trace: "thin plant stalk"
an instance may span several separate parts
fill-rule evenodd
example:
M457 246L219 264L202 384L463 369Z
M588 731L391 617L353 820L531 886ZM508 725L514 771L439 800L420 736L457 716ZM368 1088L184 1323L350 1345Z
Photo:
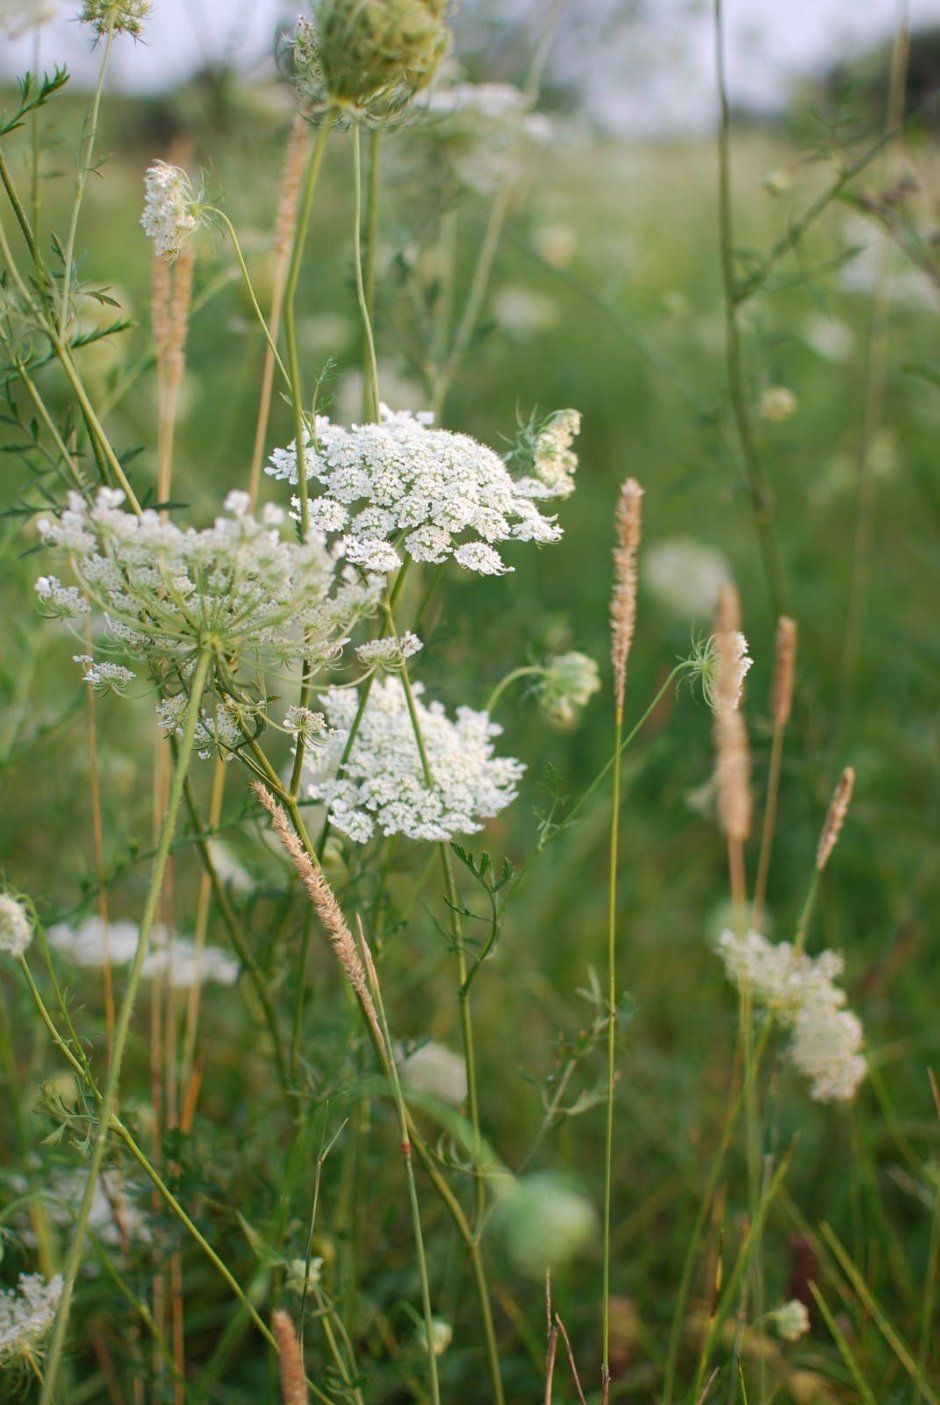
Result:
M602 1303L602 1389L605 1400L609 1390L610 1373L611 1261L613 1175L613 1137L614 1129L617 1016L616 964L617 918L617 888L619 849L619 823L621 794L623 726L623 701L616 707L609 856L607 943L607 1016L606 1049L607 1082L605 1104L605 1158L603 1228Z
M145 958L158 908L164 876L181 804L186 773L192 755L201 699L209 673L211 654L203 649L199 655L193 677L163 823L142 918L138 943L116 1025L111 1057L103 1092L99 1121L94 1137L84 1194L75 1223L72 1241L64 1269L62 1297L49 1344L46 1377L40 1397L40 1405L52 1405L63 1354L72 1298L82 1258L93 1199L103 1163L115 1110L121 1070Z
M66 245L64 252L62 289L59 322L60 337L65 337L69 316L69 303L73 262L79 217L88 174L90 169L97 130L102 93L114 39L113 25L109 25L105 41L105 45L83 146L80 156L77 182Z
M379 395L377 362L370 310L364 279L361 240L362 207L361 148L359 124L355 124L352 130L352 141L354 172L354 196L353 239L354 267L357 298L361 316L368 376L367 382L368 394L365 398L368 405L368 419L377 422L379 415Z

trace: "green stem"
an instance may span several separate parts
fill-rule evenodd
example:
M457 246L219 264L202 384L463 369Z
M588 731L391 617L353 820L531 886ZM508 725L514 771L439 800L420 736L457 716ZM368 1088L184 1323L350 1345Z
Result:
M714 0L715 54L720 115L719 134L719 231L725 319L726 364L733 417L740 442L750 503L773 609L776 615L786 614L784 579L774 530L772 500L763 472L751 415L743 364L740 330L737 317L730 142L730 110L727 93L724 52L723 0Z
M605 1107L605 1157L602 1288L602 1389L606 1398L610 1377L610 1324L614 1104L617 1020L616 959L617 914L617 891L623 731L623 707L621 702L616 709L609 857L607 948L607 1083Z
M485 709L488 713L492 713L498 701L511 684L523 677L528 676L544 674L545 670L542 666L520 666L506 675L493 689L486 703Z
M369 179L367 193L365 224L364 293L367 323L371 327L374 318L378 221L379 163L381 131L375 127L370 133L369 152ZM377 414L378 406L370 413L369 396L370 365L369 346L364 324L362 345L363 415L366 420Z
M379 416L379 403L378 372L373 332L369 306L364 283L361 243L362 197L360 127L357 123L352 129L353 160L354 166L354 217L353 240L355 278L358 303L362 320L369 380L369 418L377 423Z
M62 291L59 321L59 334L64 340L69 317L69 303L72 269L79 216L96 137L101 99L105 77L109 62L114 36L113 27L109 25L101 64L83 149L80 156L78 176L64 258Z
M222 221L232 242L233 248L252 307L279 370L287 385L291 386L291 378L278 352L265 318L257 299L234 226L228 216L220 208L209 206L206 212L214 214Z
M20 380L52 439L59 454L71 476L75 487L81 492L84 488L84 483L73 459L35 384L22 363L16 362L16 369Z
M39 1405L52 1405L63 1354L71 1302L81 1262L90 1215L115 1111L121 1070L137 994L161 895L164 875L183 794L183 784L193 749L200 704L210 667L211 654L203 649L198 658L183 724L183 733L171 781L168 799L141 923L139 938L124 997L115 1028L111 1056L103 1093L99 1122L95 1133L84 1194L78 1214L63 1276L63 1291L49 1346L47 1370Z
M808 928L819 887L819 870L814 867L813 874L809 889L802 911L798 920L794 942L794 955L798 956L804 952Z
M19 957L19 963L40 1017L55 1045L77 1075L81 1086L88 1082L94 1088L94 1081L87 1066L79 1059L61 1036L49 1014L24 955Z

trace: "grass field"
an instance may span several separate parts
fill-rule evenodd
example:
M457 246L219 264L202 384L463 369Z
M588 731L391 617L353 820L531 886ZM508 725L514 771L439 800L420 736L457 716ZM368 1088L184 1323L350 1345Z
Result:
M445 402L443 423L503 452L530 414L571 406L583 415L576 493L557 506L563 541L507 548L514 574L485 580L447 566L426 613L416 671L431 697L480 709L508 671L572 649L596 659L605 682L572 729L553 727L521 681L497 704L498 750L526 762L518 800L463 846L521 871L471 995L483 1153L439 1085L413 1092L413 1110L439 1168L468 1215L483 1181L483 1238L506 1401L542 1399L546 1349L540 1252L557 1261L552 1289L590 1400L600 1398L609 780L539 852L546 817L557 824L612 757L609 613L614 502L627 474L645 487L637 630L629 662L626 727L638 720L677 662L711 632L708 586L683 587L690 541L720 552L739 590L753 665L745 693L758 821L771 751L770 695L778 612L800 626L796 700L786 739L764 932L791 941L809 890L819 829L841 768L855 767L856 795L813 911L807 950L841 950L850 1005L864 1023L869 1074L851 1105L818 1105L772 1035L759 1076L759 1271L748 1257L749 1144L728 1119L741 1051L738 1002L714 949L729 912L726 844L714 817L712 717L697 684L668 688L624 760L617 899L619 1019L611 1249L611 1399L696 1399L711 1309L718 1308L704 1379L710 1400L935 1402L940 1391L935 1276L940 1245L935 918L940 899L936 603L940 570L936 287L851 199L916 173L920 188L895 207L901 232L918 230L929 256L937 151L916 131L865 166L770 269L760 263L865 145L827 155L778 131L742 126L731 142L737 271L767 277L738 308L746 402L781 570L774 597L764 566L728 388L715 143L615 144L559 115L550 141L525 150L476 331ZM186 1002L143 984L122 1074L121 1116L265 1323L278 1302L306 1316L306 1372L328 1400L430 1401L418 1278L392 1102L332 955L237 766L229 766L218 836L242 871L222 882L291 1055L289 1096L279 1090L269 1029L252 981L203 989L194 1085L178 1082L172 1040L182 1037ZM272 298L274 209L292 105L287 91L231 91L213 116L193 89L168 107L107 101L76 243L76 288L105 290L120 306L81 300L79 319L127 317L127 329L75 352L84 382L142 501L155 495L157 395L150 320L151 249L139 225L144 169L159 156L205 172L207 198L233 220L261 307ZM49 928L99 911L86 689L72 660L81 643L36 611L34 577L50 569L33 522L64 490L22 447L32 410L12 373L2 486L2 873ZM60 1401L274 1401L278 1364L229 1286L115 1137L107 1153L135 1212L130 1240L105 1207L75 1293ZM382 137L374 302L380 389L396 411L429 404L421 372L447 297L464 298L493 197L447 186L449 154L416 124ZM61 1268L95 1119L93 1100L58 1056L19 971L3 962L5 1108L0 1171L3 1277ZM265 344L220 228L196 235L195 292L175 437L172 504L202 527L248 475ZM431 851L406 839L329 848L324 869L347 915L361 914L377 957L393 1039L462 1049L447 901ZM297 342L308 393L319 370L336 421L360 419L362 344L353 274L351 137L338 131L328 141L298 298ZM154 854L154 691L139 680L126 696L93 700L109 917L139 922ZM418 1168L434 1315L454 1329L438 1363L441 1397L456 1405L492 1402L477 1300L459 1236ZM84 100L66 91L43 111L42 232L67 228ZM54 958L66 1005L100 1078L109 1045L101 973ZM184 934L198 922L200 856L184 816L163 907ZM60 368L34 373L54 421L72 431L90 479L95 467ZM486 892L455 856L470 954L486 941ZM798 1297L811 1306L811 1333L791 1345L755 1315ZM43 334L19 314L7 278L4 315L14 355L34 354ZM3 143L17 187L29 188L29 124ZM322 1280L300 1300L288 1267L307 1253L323 1260ZM294 437L289 397L274 395L267 450ZM793 412L779 421L759 413L770 387L793 392ZM407 624L432 573L419 566L400 597ZM206 808L215 763L193 762L193 792ZM553 1400L578 1399L559 1348ZM215 895L208 910L208 942L229 945ZM172 1098L190 1094L197 1112L183 1131ZM589 1204L597 1217L585 1236L565 1220ZM530 1191L509 1203L497 1162ZM187 128L172 151L165 138L168 110ZM20 1383L39 1400L40 1352ZM174 1302L184 1308L185 1350L173 1344ZM55 994L37 954L35 976L51 1008ZM289 765L287 740L273 739L275 767Z

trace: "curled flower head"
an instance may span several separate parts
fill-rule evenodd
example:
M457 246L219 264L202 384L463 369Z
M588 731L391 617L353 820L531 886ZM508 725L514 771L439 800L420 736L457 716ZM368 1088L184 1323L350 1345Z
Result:
M346 559L378 571L392 571L400 565L400 550L415 560L438 563L452 557L460 566L482 574L500 574L508 569L492 543L510 540L556 542L562 534L554 519L543 515L534 504L530 480L514 481L500 456L467 435L434 429L429 414L394 413L382 406L382 423L344 428L321 416L316 420L316 443L306 436L303 456L307 478L323 488L322 494L309 500L309 521L324 532L342 532ZM295 444L273 453L267 474L296 483L298 479L298 459ZM538 496L551 496L542 484Z
M727 706L733 711L739 707L743 694L744 680L754 661L748 654L748 642L741 631L733 631L728 638L727 648L723 651L719 649L719 637L713 634L703 643L697 643L694 647L692 660L696 667L706 701L714 713L720 713L727 699ZM729 668L729 674L723 681L718 677L723 666Z
M314 111L332 110L354 120L386 121L401 114L415 97L432 79L449 45L449 34L444 22L445 0L315 0L312 20L300 19L293 43L297 86Z
M25 905L6 891L0 894L0 951L16 957L22 956L30 944L33 933L33 924Z
M356 648L355 652L360 662L369 668L393 670L401 667L404 662L422 649L422 641L410 630L398 637L390 636L372 640Z
M862 1053L863 1035L861 1023L853 1013L844 1009L847 995L834 983L843 971L843 958L837 953L826 949L813 959L784 941L775 945L754 931L741 938L726 930L719 938L718 947L728 975L735 984L748 987L755 1002L770 1011L782 1026L793 1031L789 1052L791 1060L811 1084L811 1098L824 1102L852 1100L868 1068Z
M138 38L143 30L143 21L151 11L151 0L85 0L80 20L92 25L99 36L124 32Z
M58 1307L63 1288L63 1279L58 1275L46 1280L41 1274L20 1274L16 1290L0 1290L0 1363L5 1363L19 1356L26 1357L34 1356L51 1325Z
M602 686L598 666L592 658L576 650L549 658L536 683L536 694L539 705L548 718L558 726L569 727L576 721L578 713Z
M484 819L496 815L516 797L516 787L525 767L517 760L493 756L493 739L503 730L491 722L487 713L458 707L456 722L449 719L440 703L424 704L421 684L414 685L415 707L432 783L427 782L403 683L396 674L374 682L348 757L342 761L360 698L353 689L328 689L320 703L333 730L320 750L305 757L308 796L326 803L331 824L357 842L366 842L377 828L384 835L400 833L413 838L438 841L480 830Z
M147 235L154 240L155 253L171 260L177 257L187 239L199 228L203 221L200 202L195 193L189 177L181 168L157 160L150 166L145 175L145 204L140 222Z
M342 565L315 532L304 542L286 539L267 513L260 522L249 512L246 494L232 493L226 501L227 512L205 530L183 529L151 509L138 516L124 509L120 491L102 488L91 505L74 492L62 517L41 525L46 542L68 553L84 594L104 612L108 640L134 655L184 668L201 650L212 650L217 672L232 680L242 660L262 669L305 658L322 665L337 654L352 623L377 602L382 582ZM45 604L61 603L65 590L53 577L44 577L37 587Z

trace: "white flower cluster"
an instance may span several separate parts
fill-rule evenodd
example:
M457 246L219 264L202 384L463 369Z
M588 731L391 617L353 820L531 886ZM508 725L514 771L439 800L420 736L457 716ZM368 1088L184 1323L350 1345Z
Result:
M371 668L377 666L392 669L401 666L404 661L419 652L423 646L422 641L410 630L398 637L388 636L371 640L356 648L355 652L360 662Z
M179 936L170 937L165 927L156 927L152 933L150 950L144 962L142 975L146 978L164 974L175 989L187 989L198 982L232 986L238 981L241 967L237 960L220 948L205 946L200 953L190 939ZM48 930L49 945L75 965L85 967L103 967L107 959L114 966L126 965L134 958L139 938L139 927L134 923L120 920L108 924L107 931L98 916L90 916L77 929L59 923Z
M151 0L86 0L80 17L81 21L92 24L102 38L109 33L127 32L137 39L143 31L143 21L151 11Z
M219 517L207 530L183 529L151 509L138 516L124 509L122 492L102 487L91 506L74 491L61 518L37 524L47 542L68 552L87 596L104 609L108 637L132 653L162 659L190 659L200 648L211 647L232 673L243 655L261 667L309 657L315 664L330 660L341 648L350 625L377 602L382 583L377 577L364 580L314 533L305 543L283 539L280 529L285 515L277 507L264 508L260 522L250 514L248 494L231 492L224 503L230 517ZM43 577L36 585L42 600L54 599L63 613L71 600L53 578ZM76 611L86 603L77 590Z
M427 131L446 152L457 177L468 188L484 195L491 194L519 169L527 148L548 144L552 135L552 124L546 116L531 111L531 100L516 86L500 83L443 82L432 87L427 100Z
M30 944L33 932L31 919L24 905L6 892L0 894L0 951L16 957L22 956Z
M202 221L198 202L189 177L181 168L158 161L150 166L145 175L145 204L140 222L145 232L154 241L155 253L168 259L176 258L190 235L198 229Z
M344 428L319 415L316 421L316 444L305 435L304 459L308 478L323 486L324 494L309 501L310 522L324 532L346 532L343 545L348 560L375 571L390 572L401 564L393 539L416 561L439 563L450 557L466 569L483 574L501 574L508 569L491 543L510 540L553 542L563 535L558 524L538 511L533 499L552 496L552 491L539 477L515 482L498 454L466 435L432 428L429 413L392 412L382 406L382 422ZM297 446L275 451L266 471L275 478L298 482Z
M548 718L560 727L570 727L575 723L579 711L602 686L598 666L592 658L577 650L549 658L536 684L536 693L539 705Z
M17 1290L0 1290L0 1363L15 1356L32 1353L51 1327L63 1291L63 1280L59 1274L47 1280L40 1274L20 1274Z
M107 661L97 661L90 655L73 655L73 661L79 663L83 670L83 679L97 691L104 692L111 690L119 692L136 678L134 672L121 665Z
M852 1012L845 1009L846 995L834 983L845 967L842 956L827 949L815 958L796 952L789 942L774 945L754 931L739 939L728 929L722 933L717 944L728 975L739 987L746 982L756 1003L768 1009L783 1027L791 1029L790 1059L811 1083L811 1097L822 1102L852 1100L868 1068L861 1051L863 1040L862 1024Z
M535 480L528 489L533 497L566 497L574 491L574 477L578 464L578 459L572 448L573 441L580 431L581 415L577 410L567 409L552 414L539 431L535 443Z
M784 1341L795 1342L809 1332L811 1323L808 1310L805 1304L797 1299L793 1299L768 1314L775 1326L778 1334Z
M375 681L349 756L338 775L349 732L358 707L358 693L348 689L329 689L320 700L332 729L322 748L304 759L310 797L326 803L331 824L357 842L366 842L377 828L383 835L402 833L412 838L438 841L480 830L482 819L494 816L513 800L524 766L516 759L494 757L491 740L503 730L491 722L487 713L459 707L456 723L448 719L440 703L423 704L420 684L414 686L416 712L433 784L427 786L402 680L395 675Z
M641 565L642 583L662 608L679 619L706 619L713 614L720 587L731 578L730 563L718 549L688 537L676 536L653 544L644 554Z

